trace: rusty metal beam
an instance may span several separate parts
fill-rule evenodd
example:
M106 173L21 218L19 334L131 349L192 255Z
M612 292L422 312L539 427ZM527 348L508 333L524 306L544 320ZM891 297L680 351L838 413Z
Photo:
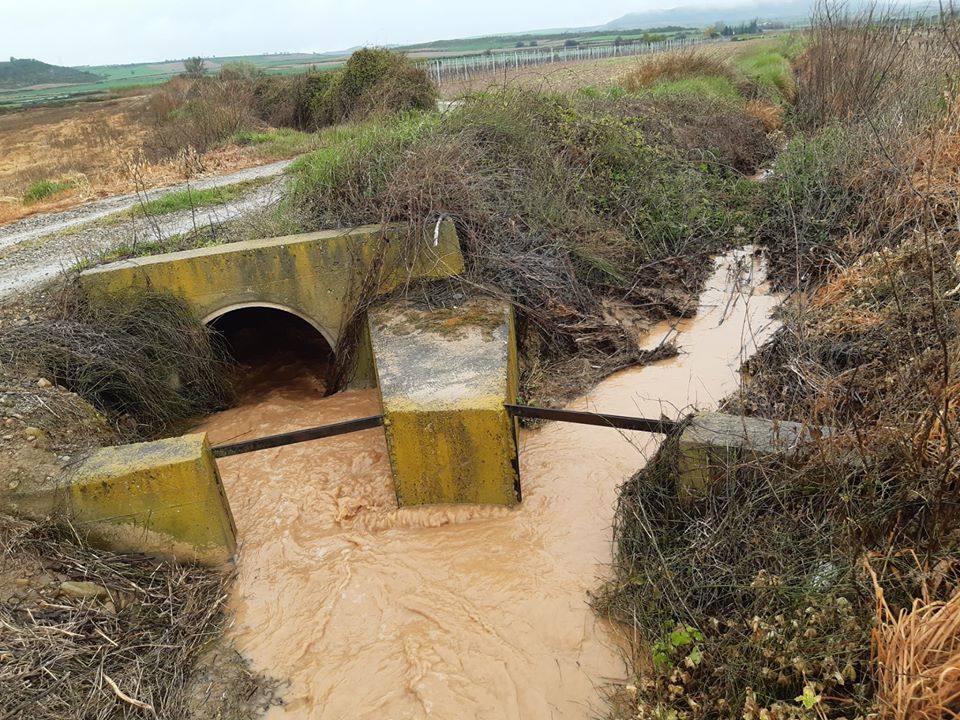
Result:
M383 425L383 416L376 415L323 426L310 428L229 444L213 446L212 451L215 458L220 458L324 438L360 431L377 427Z
M523 405L505 404L506 408L510 414L516 417L520 417L589 425L669 435L679 431L683 423L678 421L673 421L662 419L653 419L580 411L554 409Z
M670 435L679 431L684 423L662 419L653 419L580 411L554 409L523 405L505 404L505 408L512 416L589 425ZM383 416L376 415L323 426L309 428L235 443L213 446L212 451L215 458L221 458L330 437L374 428L383 425Z

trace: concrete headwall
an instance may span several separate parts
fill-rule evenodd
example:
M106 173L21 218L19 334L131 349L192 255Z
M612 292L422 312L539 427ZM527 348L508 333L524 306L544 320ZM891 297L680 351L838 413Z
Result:
M375 268L380 292L387 292L409 279L446 277L463 273L464 264L453 222L445 219L435 235L428 232L412 254L402 247L408 241L397 227L377 225L247 241L121 261L83 271L80 282L91 293L111 293L137 287L169 291L187 300L206 323L232 310L248 307L270 307L289 311L313 325L335 349L352 299L371 268ZM404 266L401 260L415 256L411 267Z

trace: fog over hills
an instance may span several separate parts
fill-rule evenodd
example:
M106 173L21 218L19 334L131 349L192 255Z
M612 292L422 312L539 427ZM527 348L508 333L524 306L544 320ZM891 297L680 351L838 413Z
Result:
M770 2L748 3L727 7L720 7L707 5L678 7L661 10L640 11L626 14L601 26L605 29L620 30L669 25L703 26L721 20L732 23L756 19L767 20L800 20L809 17L812 4L810 0L786 0L782 2Z

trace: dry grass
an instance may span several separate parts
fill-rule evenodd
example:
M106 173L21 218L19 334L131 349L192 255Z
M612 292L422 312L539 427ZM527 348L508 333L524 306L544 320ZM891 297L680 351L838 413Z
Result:
M461 79L446 80L440 89L443 99L455 99L472 92L510 88L521 88L537 90L543 92L569 92L592 87L601 88L618 86L641 65L656 56L600 59L577 62L573 61L548 65L502 70L496 73L478 74L465 81ZM753 50L763 41L751 40L741 43L726 43L698 51L702 54L723 58Z
M748 100L744 106L744 112L747 116L755 118L761 122L765 130L769 133L779 130L783 127L784 107L764 100Z
M665 54L643 62L621 80L621 85L630 92L636 92L660 82L678 80L695 76L711 76L725 78L735 85L742 79L727 62L715 54L696 50Z
M118 422L127 434L143 437L170 430L173 424L219 406L230 396L229 366L225 353L182 300L166 294L132 291L93 302L72 286L65 289L39 316L0 328L0 361L20 370L37 372L76 393Z
M214 148L202 154L184 152L162 157L145 153L144 147L152 133L147 96L133 96L94 103L79 103L63 107L31 109L0 115L0 224L13 221L33 214L67 209L91 200L179 183L200 173L221 174L261 164L266 160L258 148L230 145ZM22 197L33 182L44 180L69 179L75 187L41 202L28 204Z
M879 623L873 634L874 658L880 720L950 720L960 717L960 590L945 602L926 602L917 598L910 610L903 609L896 613L891 612L878 588Z
M83 544L73 532L0 515L0 702L0 717L51 720L162 717L176 720L220 716L197 711L204 703L189 683L208 645L217 639L224 625L227 575L215 570L167 564L148 558L95 550ZM263 680L247 672L234 690L265 703L269 693ZM252 711L229 716L242 719L256 714Z
M782 330L746 365L743 389L724 403L728 412L832 427L833 432L796 454L764 458L738 457L715 469L714 482L681 504L676 492L676 453L666 453L623 487L617 523L619 583L603 606L636 628L638 636L667 650L667 661L652 671L639 666L634 706L651 717L708 718L712 717L950 719L960 714L960 606L957 599L960 466L960 330L956 174L958 113L952 78L922 69L954 67L943 60L946 43L914 42L916 28L869 16L844 20L819 15L800 79L797 101L803 127L779 157L774 176L766 185L762 233L777 281L800 291L781 311ZM878 627L874 586L882 588L883 610ZM685 643L669 645L673 632Z

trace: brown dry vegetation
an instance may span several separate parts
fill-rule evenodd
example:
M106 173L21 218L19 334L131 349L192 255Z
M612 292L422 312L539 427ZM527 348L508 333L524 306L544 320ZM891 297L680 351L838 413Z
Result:
M61 107L29 109L0 115L0 224L36 213L68 208L93 199L133 192L139 189L165 186L188 179L199 172L224 173L264 163L264 158L255 148L231 146L209 150L202 157L184 154L165 157L152 156L144 150L152 135L149 94L92 103L79 103ZM22 197L31 183L45 179L70 181L73 187L41 202L26 204Z
M766 244L777 284L796 293L782 311L783 329L747 366L744 388L725 403L732 412L834 428L799 454L728 462L713 485L694 492L688 503L677 502L675 451L671 446L624 487L617 522L619 583L601 598L601 607L629 623L653 649L658 661L639 672L629 712L652 718L957 718L960 708L956 642L960 528L957 430L960 350L956 216L958 120L954 80L960 57L953 52L958 29L952 22L931 30L867 15L842 17L820 9L800 64L793 138L781 154L761 200L760 239Z
M178 77L141 94L93 104L79 103L67 107L27 110L0 116L0 224L37 212L64 208L90 199L166 185L204 173L221 173L263 163L266 150L274 160L304 152L310 142L282 142L289 134L270 146L241 141L242 132L260 134L275 127L309 132L328 125L373 114L433 108L437 91L425 73L402 55L384 50L365 49L355 52L340 70L288 76L264 75L256 67L242 63L225 64L216 77ZM29 186L39 181L57 182L56 192L39 200L26 198Z
M591 87L603 88L620 86L625 79L650 59L650 55L637 57L612 58L579 62L568 62L506 70L495 73L477 74L466 80L460 79L445 80L440 89L441 97L452 100L469 93L493 89L522 88L548 92L569 92ZM700 50L701 55L723 59L739 53L749 52L759 45L758 41L748 41L739 44L727 43Z
M717 55L697 50L690 50L682 52L670 53L641 63L623 78L621 85L627 90L633 92L649 87L656 83L681 79L695 75L702 75L723 77L736 84L740 79L731 66L722 58Z

